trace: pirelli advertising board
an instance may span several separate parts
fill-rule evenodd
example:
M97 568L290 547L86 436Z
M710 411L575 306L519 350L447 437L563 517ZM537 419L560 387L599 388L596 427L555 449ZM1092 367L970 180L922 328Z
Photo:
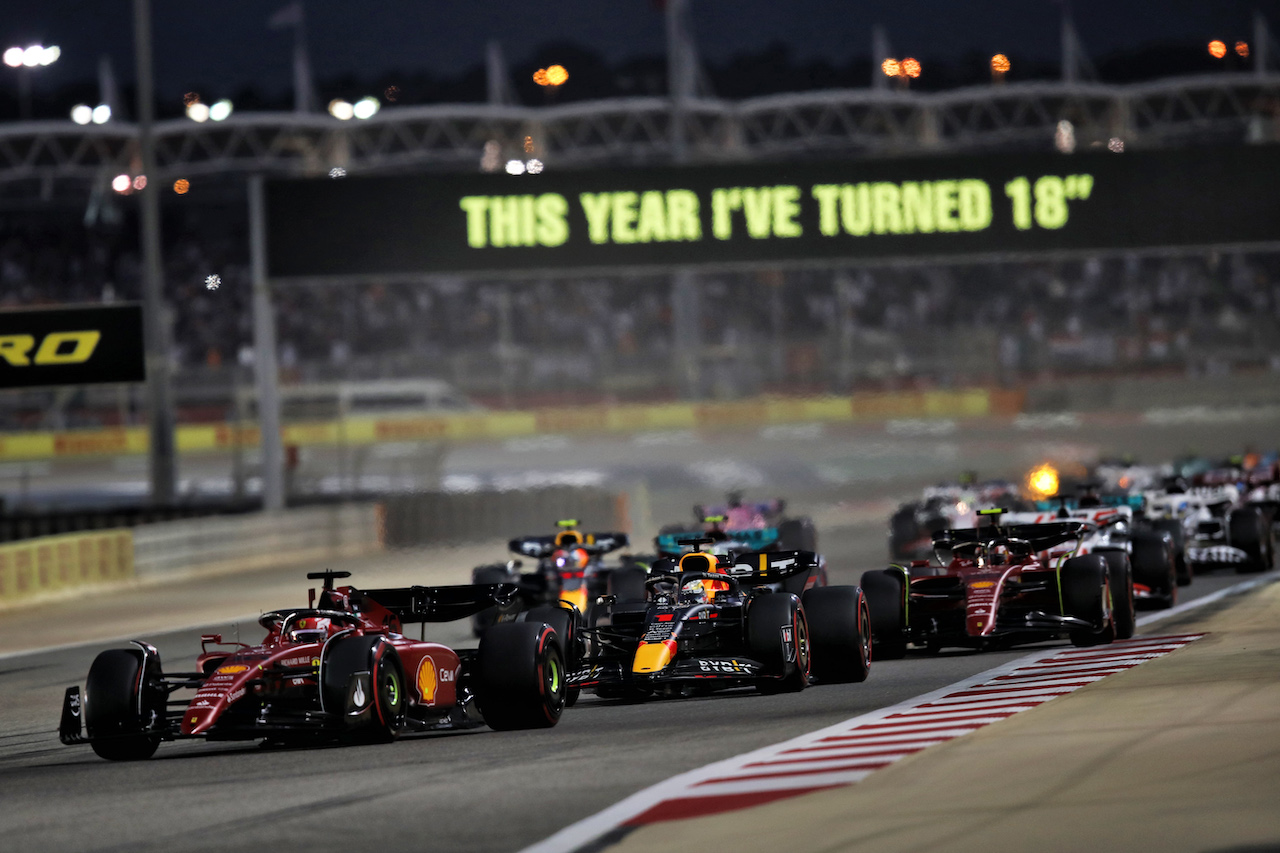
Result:
M9 388L145 381L145 370L142 308L136 304L35 309L0 310L0 389Z
M483 273L809 262L827 260L884 260L1204 246L1274 244L1280 241L1280 145L1122 153L1095 151L1070 155L1036 153L983 156L575 171L549 167L538 175L427 175L274 181L267 186L269 274L274 278L429 273Z

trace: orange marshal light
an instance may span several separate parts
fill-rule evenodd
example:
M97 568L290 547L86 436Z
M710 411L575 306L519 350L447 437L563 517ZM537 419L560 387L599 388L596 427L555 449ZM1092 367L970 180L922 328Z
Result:
M997 54L991 57L990 64L991 69L994 73L1001 74L1007 73L1011 67L1011 62L1007 56L1003 54Z
M1227 49L1225 43L1219 40L1214 40L1208 43L1208 51L1211 56L1215 58L1220 59L1226 55Z
M547 84L551 86L559 86L565 83L569 79L569 75L566 69L560 65L551 65L546 70L546 76Z
M1248 43L1243 41L1237 41L1234 46L1235 53L1242 58L1247 58L1250 52Z
M186 194L190 188L190 183L187 179L183 178L175 181L173 185L173 191L178 194Z
M901 75L901 64L895 58L887 58L882 63L881 67L882 71L886 76L895 77Z
M902 61L901 66L902 74L910 78L917 78L921 75L922 67L920 62L914 58L908 57Z

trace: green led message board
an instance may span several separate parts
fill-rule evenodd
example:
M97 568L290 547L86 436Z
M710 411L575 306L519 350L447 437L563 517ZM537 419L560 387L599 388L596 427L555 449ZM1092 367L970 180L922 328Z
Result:
M538 175L426 175L271 181L267 187L269 273L273 278L452 273L522 274L526 272L804 263L808 262L983 257L1175 247L1274 245L1280 242L1280 145L1123 153L1031 154L632 169L545 171Z

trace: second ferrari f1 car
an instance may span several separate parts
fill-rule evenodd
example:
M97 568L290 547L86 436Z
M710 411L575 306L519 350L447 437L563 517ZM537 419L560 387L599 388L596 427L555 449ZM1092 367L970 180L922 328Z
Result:
M188 738L306 742L340 739L387 741L404 732L488 726L499 730L555 726L567 701L566 670L562 640L551 626L532 619L502 623L485 634L476 650L459 650L402 634L404 624L461 620L487 607L516 608L515 588L506 585L413 587L365 590L333 586L334 579L349 577L348 572L324 572L307 575L325 581L317 602L313 591L309 606L272 611L259 618L267 633L260 644L224 643L220 635L206 635L194 672L165 671L157 648L144 642L99 653L90 668L83 693L78 685L66 690L59 731L63 744L89 743L99 756L118 761L151 757L161 741ZM195 694L178 700L174 695L187 689Z
M683 542L694 549L676 559L655 560L642 586L629 597L603 596L594 623L583 631L586 654L569 679L571 687L588 689L603 697L666 695L674 696L751 685L766 693L797 691L809 685L811 675L824 682L859 682L868 676L871 649L870 611L859 587L812 585L821 567L815 553L803 551L766 551L718 555L700 549L715 540L699 538Z
M1132 583L1129 578L1113 578L1107 558L1100 553L1074 555L1074 548L1094 527L1085 521L1066 520L1039 524L993 524L972 528L942 530L933 535L937 564L921 561L863 574L862 583L871 608L874 646L878 660L903 656L909 643L921 644L933 651L950 645L987 650L1066 636L1077 647L1105 644L1134 635ZM998 520L1001 509L981 513Z

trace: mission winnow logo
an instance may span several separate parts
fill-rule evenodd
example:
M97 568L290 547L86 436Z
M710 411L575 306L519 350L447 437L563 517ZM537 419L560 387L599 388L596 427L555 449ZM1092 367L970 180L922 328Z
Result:
M144 381L145 375L142 309L138 304L0 311L0 388L69 385Z

